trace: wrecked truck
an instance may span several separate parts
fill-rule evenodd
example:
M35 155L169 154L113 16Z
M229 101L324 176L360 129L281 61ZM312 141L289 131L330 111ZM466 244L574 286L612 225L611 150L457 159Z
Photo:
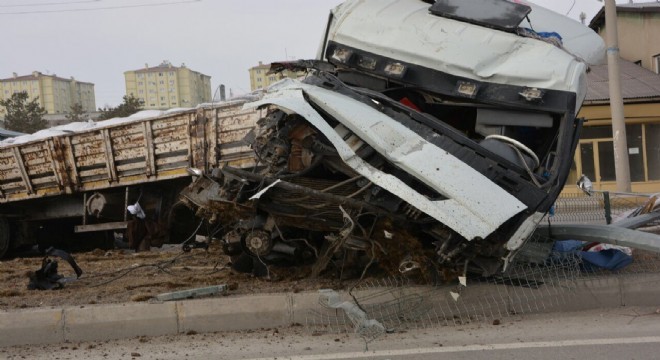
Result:
M239 142L262 115L258 109L242 110L243 103L259 98L258 93L242 99L200 105L196 108L182 108L166 110L145 110L124 118L117 118L101 121L76 122L5 140L0 143L0 258L9 251L38 245L42 251L52 246L68 249L112 248L120 233L127 242L147 246L166 242L180 243L188 238L199 224L193 213L178 201L179 192L191 183L188 170L192 167L206 171L225 163L238 167L254 166L252 150ZM126 211L138 207L140 211L137 217ZM149 243L141 241L149 237Z
M543 8L520 1L487 0L351 0L331 11L317 59L273 64L271 71L287 69L308 71L303 80L285 80L272 86L261 100L245 106L269 111L244 140L254 151L257 166L247 170L226 165L201 174L181 196L196 213L211 222L237 270L266 274L272 265L310 265L313 277L333 266L342 274L377 263L387 271L407 273L426 268L450 277L470 272L487 276L502 270L526 241L557 198L567 178L582 125L576 115L585 96L587 64L602 61L604 44L590 29Z

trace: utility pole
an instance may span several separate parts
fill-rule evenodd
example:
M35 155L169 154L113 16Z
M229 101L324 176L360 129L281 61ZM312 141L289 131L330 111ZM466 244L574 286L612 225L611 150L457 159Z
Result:
M609 82L610 102L612 122L614 154L617 192L631 192L631 188L630 171L623 102L621 91L618 38L616 6L615 0L604 0L605 5L608 71Z

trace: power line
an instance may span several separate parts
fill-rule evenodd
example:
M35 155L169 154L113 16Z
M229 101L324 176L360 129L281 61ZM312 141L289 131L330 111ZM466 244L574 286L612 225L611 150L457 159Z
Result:
M65 5L74 4L87 3L98 2L103 0L84 0L82 1L74 1L43 3L30 3L26 4L6 5L0 5L0 8L21 7L29 7L44 6Z
M0 12L0 15L20 15L35 14L54 13L77 12L109 10L129 8L150 7L184 4L197 2L201 2L203 0L187 0L183 1L178 1L162 3L143 4L131 5L111 6L105 7L83 8L70 9L54 10L38 10L30 11L8 12Z

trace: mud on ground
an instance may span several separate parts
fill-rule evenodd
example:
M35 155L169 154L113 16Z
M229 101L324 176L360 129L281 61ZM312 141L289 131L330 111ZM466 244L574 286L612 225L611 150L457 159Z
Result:
M72 254L84 272L80 279L65 284L64 288L56 290L28 290L29 273L41 268L42 257L3 259L0 263L0 310L19 308L96 304L143 301L150 301L156 294L215 285L232 284L237 286L228 294L240 294L282 292L295 292L325 288L343 289L346 285L327 278L309 279L309 268L271 268L271 279L261 278L231 270L229 257L223 254L218 243L213 241L207 251L195 248L191 252L183 253L180 246L166 246L161 249L138 253L128 250L95 250L90 252ZM55 257L58 261L60 275L75 278L75 274L67 262Z

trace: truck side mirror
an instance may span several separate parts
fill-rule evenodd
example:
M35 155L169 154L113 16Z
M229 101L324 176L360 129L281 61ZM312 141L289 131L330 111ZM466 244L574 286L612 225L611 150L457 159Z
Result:
M593 185L592 181L585 175L583 173L579 179L578 179L577 183L577 187L589 196L591 196L593 192Z

